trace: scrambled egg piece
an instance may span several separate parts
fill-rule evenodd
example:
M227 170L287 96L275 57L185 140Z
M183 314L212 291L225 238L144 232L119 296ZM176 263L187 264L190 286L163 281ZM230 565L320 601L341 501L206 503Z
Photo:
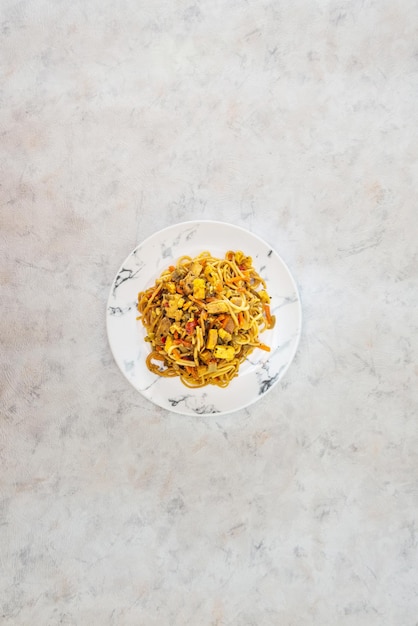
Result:
M232 335L228 332L225 330L221 328L219 331L219 336L224 342L228 342L231 341L232 337Z
M169 293L174 294L176 293L176 287L175 283L170 281L166 283L165 287Z
M235 355L235 351L233 346L226 346L216 345L213 352L215 357L218 358L227 360L231 360L233 359Z
M265 290L261 290L258 294L259 297L262 302L267 304L270 303L270 298L266 291Z
M181 318L182 313L178 310L182 308L185 302L184 298L183 298L178 294L174 294L172 298L168 302L168 306L166 312L167 317L176 319L178 322ZM180 315L177 314L180 313Z
M203 300L205 297L205 280L200 278L195 278L193 281L193 296L197 299Z

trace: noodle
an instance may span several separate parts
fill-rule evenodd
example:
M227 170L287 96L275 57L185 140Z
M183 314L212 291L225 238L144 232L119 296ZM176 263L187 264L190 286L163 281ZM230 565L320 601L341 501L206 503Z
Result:
M270 301L265 282L252 266L252 259L239 251L228 251L223 259L213 257L206 251L195 257L183 256L178 259L176 266L171 266L160 275L153 286L138 294L137 308L140 314L137 319L142 321L147 333L145 340L151 344L152 349L146 359L146 365L151 372L164 377L178 376L187 387L202 387L209 384L226 387L237 374L240 365L254 349L259 348L269 351L269 347L259 341L259 333L274 327L275 318L270 311Z

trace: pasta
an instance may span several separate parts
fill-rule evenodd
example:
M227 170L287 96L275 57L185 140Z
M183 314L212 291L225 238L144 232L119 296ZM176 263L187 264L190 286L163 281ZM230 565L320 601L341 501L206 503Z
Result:
M195 257L184 256L162 273L153 286L138 294L138 316L147 331L145 340L151 344L151 350L146 359L147 368L155 374L166 377L178 376L187 387L201 387L209 384L226 387L238 373L240 365L255 348L271 351L269 347L259 340L259 333L274 327L275 319L270 310L270 301L265 282L253 267L251 258L240 251L227 251L224 259L214 258L207 250Z

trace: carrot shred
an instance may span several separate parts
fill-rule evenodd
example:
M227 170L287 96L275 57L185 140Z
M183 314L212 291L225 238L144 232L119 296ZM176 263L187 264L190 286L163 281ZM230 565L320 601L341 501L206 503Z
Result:
M231 319L232 318L228 315L226 315L222 321L221 324L222 328L225 329L225 328L228 324Z
M196 371L196 367L185 366L185 368L188 374L194 378L197 379L198 377L198 375Z
M182 345L188 348L190 348L192 347L192 343L191 342L181 338L179 338L174 340L174 344L177 345Z
M270 308L271 307L267 304L263 304L263 307L268 325L271 326L272 322L272 318Z
M271 350L271 348L265 344L261 343L258 346L259 348L268 352L272 351Z

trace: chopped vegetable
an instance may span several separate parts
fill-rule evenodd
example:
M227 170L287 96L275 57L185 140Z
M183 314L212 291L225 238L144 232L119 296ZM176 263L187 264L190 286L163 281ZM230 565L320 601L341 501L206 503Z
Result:
M268 304L264 304L263 307L263 308L268 325L271 326L273 323L273 319L271 314L270 307Z
M271 350L271 348L265 344L263 343L262 343L258 344L258 346L259 348L268 352L272 351Z
M185 326L186 333L190 335L193 334L194 331L198 323L196 319L191 319L193 320L188 321Z

